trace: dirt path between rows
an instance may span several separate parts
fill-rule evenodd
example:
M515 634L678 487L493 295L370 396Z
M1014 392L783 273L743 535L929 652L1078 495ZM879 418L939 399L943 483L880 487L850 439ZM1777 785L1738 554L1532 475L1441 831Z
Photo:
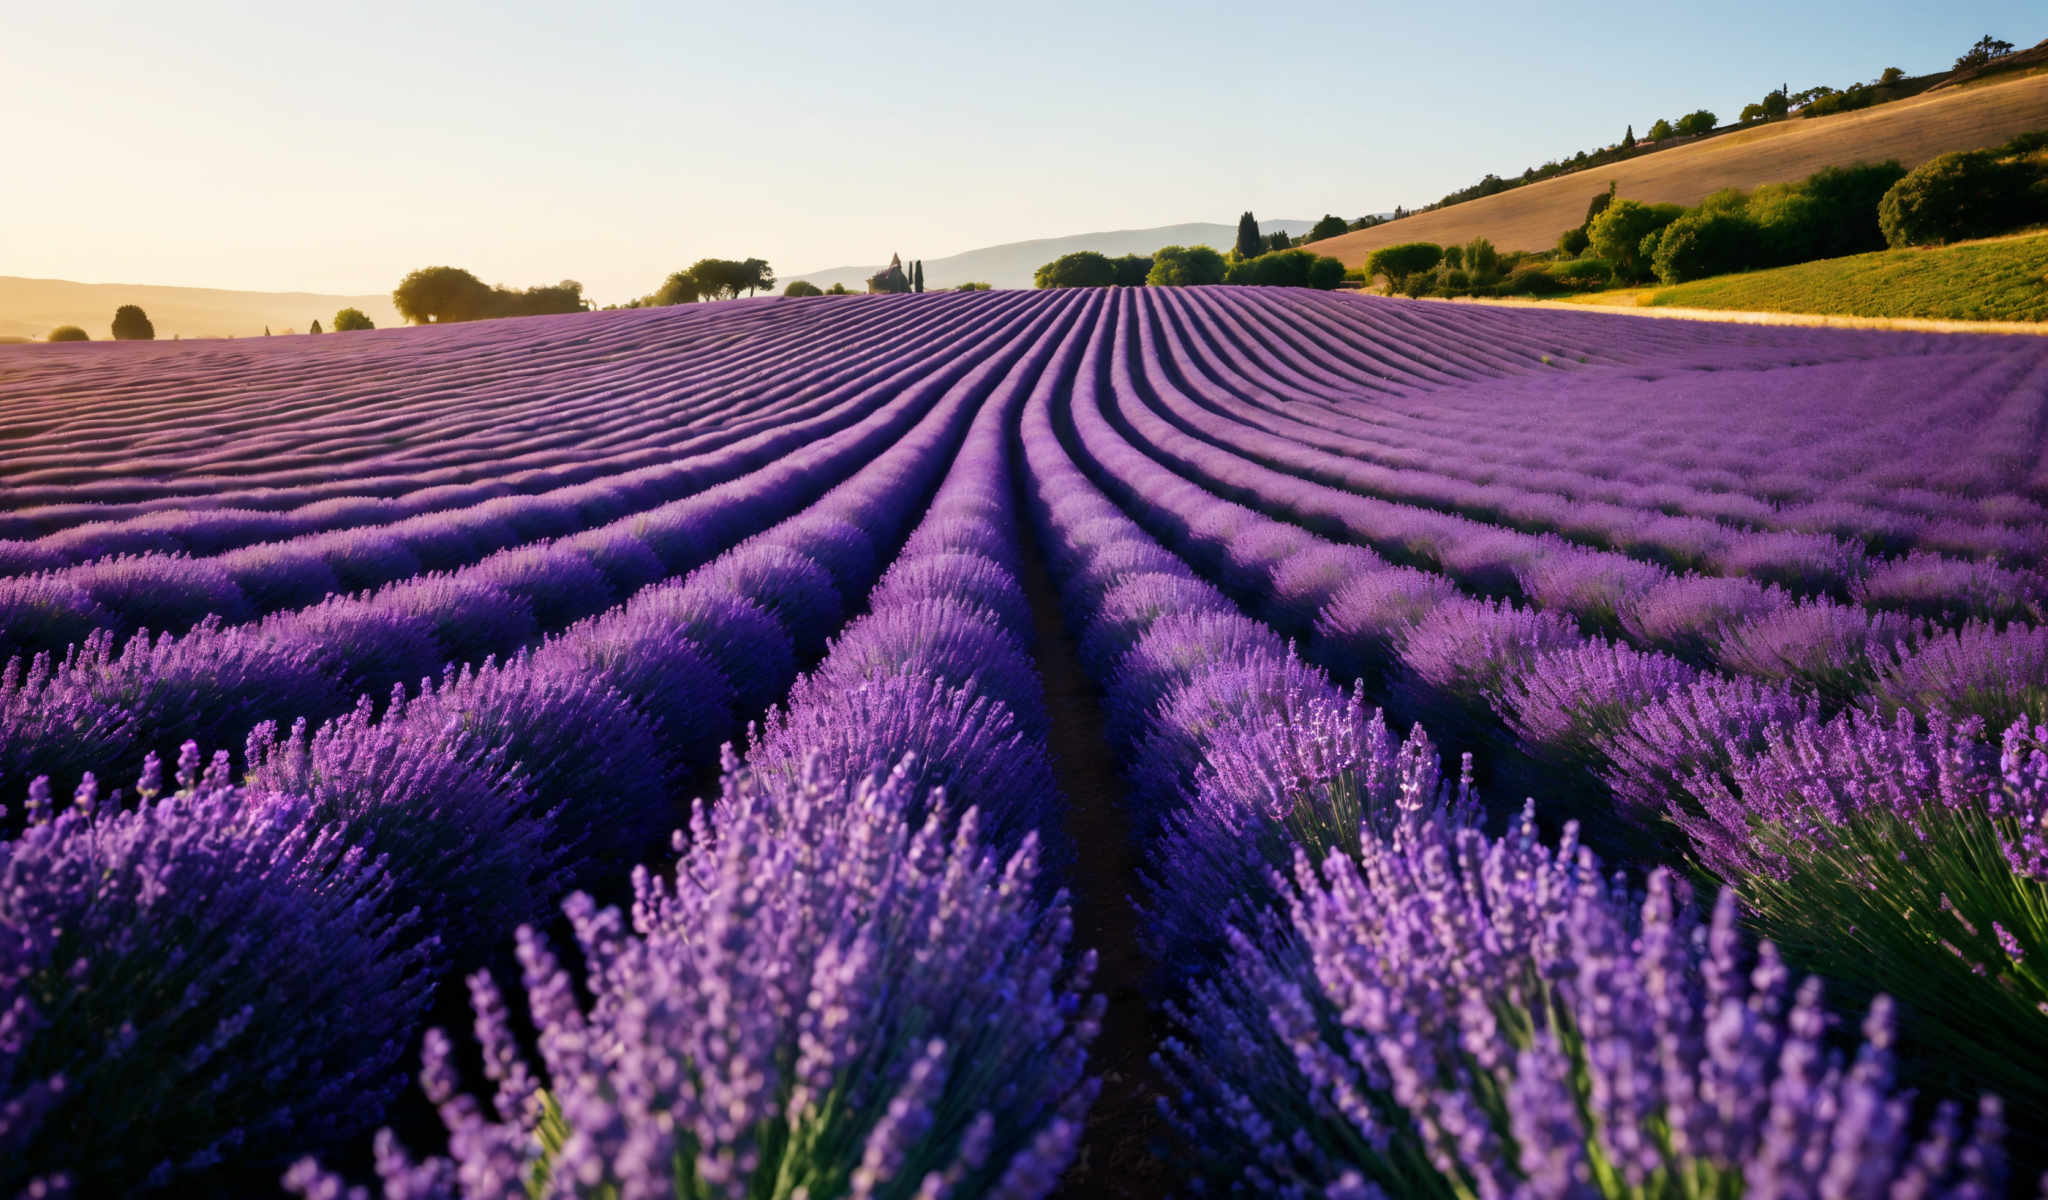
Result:
M1137 884L1139 862L1121 806L1123 784L1105 737L1100 698L1081 665L1034 529L1023 519L1022 578L1036 626L1037 658L1050 716L1049 744L1055 773L1067 803L1066 827L1078 851L1071 884L1077 941L1098 954L1094 987L1108 997L1104 1026L1090 1053L1092 1070L1103 1078L1103 1089L1090 1114L1080 1155L1054 1194L1060 1200L1102 1197L1160 1197L1172 1189L1168 1171L1153 1149L1166 1132L1156 1106L1160 1080L1149 1059L1162 1035L1143 990L1150 967L1137 945L1138 916L1128 896Z

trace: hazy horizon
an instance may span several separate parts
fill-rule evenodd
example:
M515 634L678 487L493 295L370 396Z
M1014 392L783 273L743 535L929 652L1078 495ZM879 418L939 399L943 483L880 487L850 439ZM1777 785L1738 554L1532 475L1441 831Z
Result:
M525 3L239 12L220 2L19 12L0 48L0 94L39 150L38 176L0 197L0 274L79 281L348 294L387 292L408 269L444 262L517 287L576 277L600 304L640 294L700 256L762 256L783 276L1085 232L1233 219L1242 210L1305 220L1424 204L1491 171L1507 174L1704 105L1726 119L1779 83L1843 85L1896 65L1913 74L1942 69L1985 32L2028 46L2044 35L2039 12L2017 3L1828 5L1796 10L1745 0L1691 23L1605 4L1539 11L1497 2L1447 9L1278 14L1220 5L1039 6L1027 13L895 3L883 17L773 2L746 9L616 3L576 10Z

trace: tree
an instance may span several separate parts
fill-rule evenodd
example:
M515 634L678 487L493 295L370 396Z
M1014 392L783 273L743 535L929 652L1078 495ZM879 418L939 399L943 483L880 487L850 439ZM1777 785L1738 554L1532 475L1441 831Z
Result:
M155 332L152 324L143 309L131 304L118 307L113 318L111 328L112 337L116 340L154 340Z
M914 292L922 294L925 290L925 278L922 264L922 260L916 260L913 270L912 282Z
M1126 254L1111 261L1115 272L1114 285L1121 287L1141 287L1145 285L1153 264L1152 257L1133 254Z
M1888 244L1894 247L1931 244L2001 233L2028 220L2034 173L2024 159L2006 161L1987 151L1947 153L1922 164L1895 182L1883 195L1878 206L1878 222Z
M489 316L493 298L492 289L466 270L447 266L434 266L413 271L404 278L392 294L395 306L403 317L413 324L465 322Z
M1442 259L1442 248L1436 244L1424 242L1411 242L1384 247L1370 254L1366 267L1367 277L1383 275L1388 278L1391 291L1402 291L1410 276L1432 271Z
M1762 106L1767 117L1774 119L1786 116L1790 110L1790 98L1785 86L1781 85L1780 89L1767 93L1762 102Z
M1590 245L1589 235L1584 227L1574 227L1564 231L1560 236L1556 245L1556 249L1559 255L1565 258L1576 258L1585 253Z
M1481 283L1490 282L1502 272L1499 253L1488 238L1476 237L1464 247L1462 257L1464 265L1474 282Z
M589 305L582 295L582 284L573 280L564 280L552 285L540 285L521 290L498 287L492 289L488 317L535 316L587 311Z
M901 294L910 292L910 281L901 264L900 256L892 254L891 262L884 270L869 278L868 289L870 293L883 294Z
M958 292L986 292L992 290L992 286L989 282L977 281L964 282L951 290Z
M1633 130L1632 124L1629 124L1621 143L1622 150L1631 150L1635 148L1636 144L1636 139Z
M312 320L309 329L309 334L316 335L323 333L323 329L319 320L316 318Z
M848 288L842 283L835 282L832 287L826 290L825 294L830 295L845 295L852 294Z
M1805 214L1811 222L1811 239L1806 258L1835 257L1883 249L1887 243L1878 217L1884 194L1908 173L1895 159L1883 162L1824 168L1809 176L1797 186L1808 202ZM1751 214L1766 226L1766 236L1784 242L1783 230L1773 233L1769 226L1784 222L1767 211L1760 211L1756 196L1751 198Z
M1696 136L1711 132L1718 125L1718 119L1715 114L1708 110L1700 109L1681 117L1674 127L1676 133L1682 136Z
M1608 209L1615 197L1617 185L1615 181L1610 180L1609 186L1605 192L1599 193L1589 200L1585 216L1580 227L1583 230L1589 229L1593 221Z
M359 308L347 307L338 311L334 317L332 327L335 332L370 330L375 328L373 322Z
M1116 266L1107 256L1093 251L1080 251L1065 255L1038 268L1034 274L1034 287L1041 288L1106 287L1115 285L1117 278Z
M657 306L668 306L699 301L702 292L699 283L691 271L686 269L671 274L649 299L651 304Z
M1256 257L1266 249L1264 239L1260 233L1257 220L1252 212L1246 211L1240 216L1234 248L1234 252L1241 258Z
M2014 49L2014 44L1987 34L1956 60L1954 69L1958 70L1985 65L1993 60L2012 53Z
M51 330L47 336L47 340L54 343L67 342L83 342L91 340L88 334L83 328L74 325L61 325Z
M1305 242L1314 242L1340 235L1349 231L1351 227L1343 218L1327 214L1314 224L1304 239Z
M1631 200L1618 200L1607 208L1588 228L1589 247L1594 255L1611 263L1617 276L1626 279L1638 279L1645 276L1649 265L1640 259L1639 248L1645 235L1672 222L1685 210L1676 205L1647 205Z
M1660 118L1651 125L1645 136L1652 141L1659 141L1674 136L1674 129L1669 121Z
M1224 256L1208 246L1187 247L1174 245L1163 247L1155 252L1145 282L1148 286L1194 286L1219 284L1225 281L1227 266Z
M1889 86L1904 80L1905 74L1902 69L1895 66L1885 68L1876 81L1879 86Z
M788 284L782 293L786 297L799 298L820 296L824 294L823 290L813 283L801 280L797 280Z
M1266 239L1266 252L1286 250L1292 247L1292 242L1284 230L1277 230Z

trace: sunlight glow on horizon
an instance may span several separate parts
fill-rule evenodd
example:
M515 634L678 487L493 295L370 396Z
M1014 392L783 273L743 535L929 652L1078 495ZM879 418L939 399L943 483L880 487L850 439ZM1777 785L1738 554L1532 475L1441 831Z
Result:
M357 294L387 292L408 269L444 262L517 287L575 277L599 303L634 297L701 256L766 257L781 275L1093 231L1261 216L1310 219L1424 204L1491 171L1507 174L1704 105L1726 117L1779 82L1843 84L1896 64L1915 74L1941 68L1986 31L2028 46L2048 32L2030 6L1997 1L1941 10L1893 1L1801 11L1741 0L1713 20L1608 4L1391 6L1300 14L1221 4L1056 4L975 11L931 3L890 3L884 16L800 5L445 3L243 11L216 0L182 6L106 3L13 12L0 47L0 101L16 130L10 186L0 190L0 274L90 281Z

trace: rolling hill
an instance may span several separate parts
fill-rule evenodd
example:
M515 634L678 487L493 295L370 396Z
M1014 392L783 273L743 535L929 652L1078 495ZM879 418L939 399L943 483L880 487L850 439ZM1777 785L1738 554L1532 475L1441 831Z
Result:
M388 293L356 296L293 292L252 292L156 285L83 283L71 281L0 276L0 338L42 338L55 326L70 324L82 327L96 340L108 337L112 314L121 304L138 304L149 314L159 339L261 335L265 329L304 331L315 318L327 327L338 309L351 306L361 309L380 329L402 323Z
M1621 196L1642 201L1694 204L1715 190L1799 179L1823 167L1896 158L1909 168L1941 153L1999 144L2021 132L2048 127L2048 72L1938 89L1878 107L1825 117L1787 120L1715 136L1602 167L1536 183L1315 243L1314 250L1360 267L1375 248L1405 242L1461 243L1484 235L1502 250L1538 250L1552 247L1561 232L1582 222L1588 201L1613 179Z
M1205 244L1227 250L1235 238L1235 224L1199 222L1134 230L1108 231L1009 243L924 260L927 288L937 290L973 281L986 282L998 288L1030 288L1036 267L1068 253L1091 250L1116 257L1127 253L1148 254L1162 246ZM783 276L782 283L804 280L825 288L839 282L851 289L865 291L867 278L884 269L885 264L833 268L809 273ZM1303 220L1273 220L1260 222L1262 232L1269 234L1283 230L1293 237L1305 233L1314 222Z

